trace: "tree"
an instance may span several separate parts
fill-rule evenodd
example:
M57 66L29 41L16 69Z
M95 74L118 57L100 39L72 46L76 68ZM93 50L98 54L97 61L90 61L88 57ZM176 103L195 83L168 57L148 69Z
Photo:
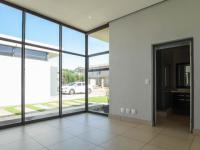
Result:
M77 72L73 70L65 69L62 70L63 78L63 84L66 84L77 81L84 81L84 75Z

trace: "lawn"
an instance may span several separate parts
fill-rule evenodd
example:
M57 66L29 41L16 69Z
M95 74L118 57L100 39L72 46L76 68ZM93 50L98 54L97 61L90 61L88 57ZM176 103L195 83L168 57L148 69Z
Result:
M21 114L21 110L17 109L18 106L6 106L8 107L4 107L4 111L5 110L16 115L20 115Z
M34 104L26 104L28 105L24 106L30 110L37 111L41 112L46 110L45 107L50 107L47 109L51 109L58 108L59 106L59 102L57 101L53 102L49 102ZM84 104L85 100L83 97L82 99L70 100L63 100L63 107L65 107L80 106ZM99 104L104 103L108 103L108 97L104 96L101 96L97 97L90 97L89 99L89 103L95 103ZM9 112L14 114L15 115L20 115L21 113L20 106L5 106L7 107L3 107L1 108Z
M108 97L104 96L100 96L102 97L93 97L89 98L89 103L108 103Z

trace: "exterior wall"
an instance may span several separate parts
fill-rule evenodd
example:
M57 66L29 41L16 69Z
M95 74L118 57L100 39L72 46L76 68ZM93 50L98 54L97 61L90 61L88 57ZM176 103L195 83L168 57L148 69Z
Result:
M26 79L26 83L25 87L26 93L26 104L32 103L30 104L36 103L45 102L53 100L53 96L56 96L56 94L55 88L58 87L56 84L57 82L57 73L55 73L55 68L52 69L51 63L47 61L38 60L30 59L26 59L26 67L25 71ZM1 68L0 77L0 106L15 105L20 105L21 103L21 61L20 57L16 57L4 56L0 55L0 70ZM50 89L52 88L51 86L55 87L54 89Z
M0 55L0 94L0 106L13 105L17 105L21 104L21 59L18 57L12 57L4 56Z
M110 113L114 115L120 115L120 107L136 108L137 114L131 117L148 121L152 121L152 84L150 81L150 85L145 85L145 79L148 78L152 82L152 44L160 43L170 41L191 37L195 38L194 39L194 104L195 129L200 129L200 98L199 100L200 94L199 90L200 88L200 68L199 70L200 62L199 58L200 56L200 21L199 17L200 11L199 7L200 5L200 0L169 0L161 4L149 8L139 12L114 21L110 23L110 82L111 96Z

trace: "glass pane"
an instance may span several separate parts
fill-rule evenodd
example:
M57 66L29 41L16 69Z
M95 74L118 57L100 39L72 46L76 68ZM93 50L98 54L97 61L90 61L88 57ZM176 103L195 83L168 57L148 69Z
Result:
M58 115L59 109L59 91L58 93L59 87L59 53L54 51L50 51L46 49L37 48L35 47L26 46L25 57L26 55L25 64L25 84L26 82L25 89L25 105L26 121L31 120L43 118Z
M85 72L85 58L83 57L76 56L63 53L62 62L62 97L63 105L62 103L63 110L63 114L75 112L84 111L85 109L85 80L84 76Z
M106 51L109 51L109 29L107 28L102 30L101 30L97 32L90 34L88 40L88 52L89 54L93 54Z
M91 111L93 111L101 113L109 113L109 71L107 70L98 71L90 72L88 74L88 81L89 85L88 87L89 101L88 99L89 109Z
M12 39L21 41L22 29L22 13L21 11L14 8L8 6L1 3L0 4L0 21L1 19L0 28L0 37L10 38Z
M67 51L80 54L85 54L85 34L82 33L65 27L63 27L63 42L62 40L63 46L63 50L66 51Z
M21 45L19 44L9 42L1 41L0 42L0 67L1 71L0 76L0 104L0 126L21 122Z
M101 55L90 57L89 58L89 69L97 69L108 68L109 66L109 54L104 54L106 55Z
M34 43L34 44L46 46L59 49L58 48L59 46L59 25L55 23L49 21L36 16L30 14L26 14L26 42Z

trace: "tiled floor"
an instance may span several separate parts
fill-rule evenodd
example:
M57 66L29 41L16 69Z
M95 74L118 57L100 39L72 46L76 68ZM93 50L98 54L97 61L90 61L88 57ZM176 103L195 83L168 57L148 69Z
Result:
M182 128L175 129L170 127L170 125L159 127L153 128L149 126L140 124L129 123L111 119L101 116L90 114L82 114L63 118L41 122L19 127L2 130L0 132L0 150L200 150L200 137L192 135Z

